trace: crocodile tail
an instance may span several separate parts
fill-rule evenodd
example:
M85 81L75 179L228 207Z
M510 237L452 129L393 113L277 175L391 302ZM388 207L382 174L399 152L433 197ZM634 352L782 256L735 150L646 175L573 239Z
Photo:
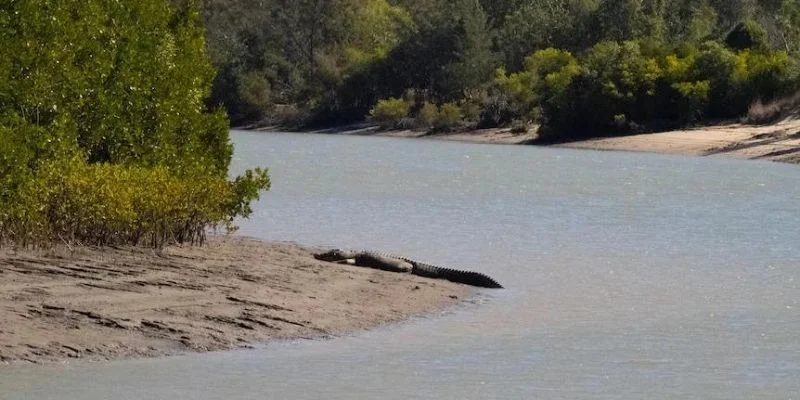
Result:
M428 264L417 262L412 262L413 267L412 274L424 277L430 278L439 279L443 278L442 268L438 267ZM406 259L407 262L411 260Z
M445 279L454 282L480 287L491 288L502 288L504 287L492 278L484 274L476 272L451 269L439 267L433 265L417 262L412 262L413 267L412 274L430 278Z

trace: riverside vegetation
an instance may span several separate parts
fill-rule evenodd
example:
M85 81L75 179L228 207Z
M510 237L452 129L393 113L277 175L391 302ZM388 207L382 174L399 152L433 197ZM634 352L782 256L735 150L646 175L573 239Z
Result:
M0 171L0 242L27 245L52 240L93 244L144 244L159 247L171 242L201 241L208 227L233 228L233 219L250 214L249 203L271 184L266 170L256 169L228 181L232 150L228 134L229 119L236 124L268 120L299 126L346 123L371 118L383 126L446 130L466 126L514 126L524 131L529 124L540 124L540 140L563 141L600 133L613 134L655 130L702 121L743 116L750 109L761 122L797 106L795 94L800 86L800 0L203 0L142 0L63 2L51 0L0 0Z
M0 1L0 105L0 244L36 245L52 241L100 245L136 244L160 247L173 242L201 242L208 227L232 227L233 218L250 214L249 203L271 184L266 170L255 169L229 181L227 175L232 153L226 113L206 105L215 72L207 56L200 8L193 1L171 4L165 0L90 0L75 2L48 0Z
M370 118L386 128L450 129L460 127L512 126L521 130L539 123L540 140L563 141L601 134L614 135L667 129L699 122L742 117L752 111L752 119L761 121L785 114L787 102L770 103L791 96L800 89L800 0L289 0L207 0L204 9L211 57L220 72L214 83L212 102L225 107L237 125L265 121L301 127L342 124Z

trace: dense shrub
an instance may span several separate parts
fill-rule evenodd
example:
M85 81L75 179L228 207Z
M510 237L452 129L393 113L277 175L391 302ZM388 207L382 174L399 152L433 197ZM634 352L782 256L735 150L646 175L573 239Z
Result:
M675 121L678 125L695 122L703 117L710 101L711 85L710 79L696 80L700 77L694 76L694 68L697 57L697 50L693 48L686 48L679 54L669 54L659 60L662 74L659 80L657 103L660 112L659 117Z
M569 52L552 48L538 51L525 59L525 70L509 75L502 68L497 71L495 81L496 90L507 100L506 110L502 112L505 125L515 120L525 125L530 122L540 120L544 108L553 110L561 108L566 100L566 91L573 79L580 71L578 60Z
M709 97L709 107L707 111L707 116L713 118L723 118L730 113L733 106L730 102L732 89L731 84L731 76L736 65L736 54L718 42L705 42L699 46L696 58L688 67L687 76L689 80L707 80L710 86Z
M539 132L541 141L559 141L591 136L629 133L668 128L697 121L703 118L737 118L743 115L756 100L768 101L796 93L800 80L796 63L786 53L749 49L735 52L716 42L706 42L696 48L688 45L675 49L629 42L602 42L594 46L578 60L566 52L553 49L538 51L528 58L525 70L508 75L501 68L495 81L495 89L507 102L503 108L507 119L525 121L538 120L542 125Z
M582 60L580 69L573 68L561 78L552 77L550 85L552 94L549 101L542 102L542 127L540 135L543 140L558 140L569 137L581 137L605 133L624 133L640 129L638 124L653 117L655 110L655 91L657 82L661 72L656 60L643 54L638 42L602 42L591 48Z
M240 184L231 183L202 167L177 173L164 167L129 167L107 164L88 164L79 158L47 162L39 169L36 178L25 181L0 208L0 240L11 241L23 245L55 240L81 244L141 244L157 247L173 242L203 242L207 228L220 226L231 228L233 214L248 215L250 210L241 208L231 213L241 199L252 199L252 192L239 193ZM259 188L270 186L265 171L258 170L250 180Z
M0 107L0 115L16 115L25 122L40 126L71 124L76 140L91 162L166 164L178 165L188 158L203 157L224 175L231 156L225 114L208 112L204 104L215 72L205 54L205 41L197 10L191 7L173 8L164 0L55 2L44 0L25 0L10 3L3 13L14 17L2 21L0 32L0 48L4 49L4 62L0 63L0 93L4 94Z
M746 50L738 54L736 67L733 72L732 78L733 84L736 88L739 98L736 105L740 113L756 100L768 102L794 94L798 88L799 75L797 63L784 52L762 52Z

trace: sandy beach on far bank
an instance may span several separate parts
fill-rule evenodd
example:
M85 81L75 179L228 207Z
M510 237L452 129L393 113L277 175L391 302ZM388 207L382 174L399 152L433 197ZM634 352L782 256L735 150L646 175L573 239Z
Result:
M757 159L800 164L800 119L789 119L774 124L764 125L753 125L734 123L653 133L583 140L551 145L557 147L579 149L648 152L666 154L697 156L722 156L746 159ZM425 138L489 144L529 144L537 138L533 128L529 133L516 134L507 129L485 129L466 132L451 133L423 134L413 131L398 131L376 132L379 136Z
M773 124L767 125L751 125L736 123L638 135L592 139L556 145L562 147L580 149L628 151L650 152L654 153L697 156L721 156L746 159L757 159L800 164L800 119L790 119Z
M160 255L150 249L138 248L101 249L56 247L44 250L24 250L0 249L0 361L5 364L55 362L73 359L100 360L137 357L154 357L175 354L245 348L274 339L313 338L333 337L434 311L463 300L471 291L467 286L405 274L320 262L312 257L313 248L287 243L266 242L248 238L219 236L211 238L205 246L170 246Z

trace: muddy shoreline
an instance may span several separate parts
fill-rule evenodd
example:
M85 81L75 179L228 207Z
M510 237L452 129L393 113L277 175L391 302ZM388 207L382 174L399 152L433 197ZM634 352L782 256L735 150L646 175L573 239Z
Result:
M151 249L135 248L102 249L57 247L40 250L16 250L0 247L0 321L0 366L61 362L67 360L101 360L164 356L177 354L247 348L273 340L333 337L398 321L453 305L470 295L470 288L450 282L357 267L335 265L315 260L311 253L319 249L288 243L269 242L232 236L212 238L205 246L170 246L159 255Z

